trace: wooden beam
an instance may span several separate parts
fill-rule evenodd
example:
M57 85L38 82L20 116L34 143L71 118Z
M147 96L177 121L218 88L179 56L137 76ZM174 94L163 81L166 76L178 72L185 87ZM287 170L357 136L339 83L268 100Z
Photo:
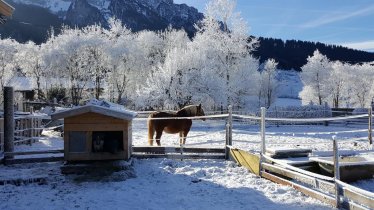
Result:
M327 192L333 194L335 193L335 184L331 183L321 180L311 177L305 175L300 173L285 169L281 167L273 165L267 163L263 163L262 165L263 169L267 170L280 175L285 176L289 178L294 179L298 181L312 186L322 191Z
M152 153L152 152L159 153L179 153L181 152L181 148L179 147L159 147L137 146L133 146L133 152L137 152ZM183 152L190 153L225 153L225 149L223 148L203 148L187 147L183 147Z
M12 14L14 10L15 9L4 1L0 0L0 14L4 15L5 16L10 17Z
M370 209L374 209L374 199L372 198L367 197L363 195L353 191L348 188L345 188L343 187L342 193L344 197L346 197L354 202L358 204L363 205Z
M18 186L27 184L34 183L45 184L47 181L47 177L39 177L35 178L27 178L25 179L21 178L17 178L4 180L0 180L0 185L5 185L10 184Z
M55 154L62 153L65 151L63 150L43 150L41 151L30 151L14 152L5 152L4 155L6 156L10 155L10 156L14 155L12 156L19 155L28 155L45 154Z
M188 154L184 155L178 154L134 154L133 152L132 157L141 159L152 158L160 158L179 159L225 159L225 155L224 154L220 155L200 155Z
M63 161L64 159L64 157L62 156L58 157L45 157L31 158L13 159L4 160L5 165L17 164L28 163L45 162L54 162Z
M307 195L314 198L324 202L328 204L333 206L336 204L335 199L334 197L324 194L314 190L298 184L279 177L263 171L262 173L262 177L263 177L279 184L290 186L306 195Z

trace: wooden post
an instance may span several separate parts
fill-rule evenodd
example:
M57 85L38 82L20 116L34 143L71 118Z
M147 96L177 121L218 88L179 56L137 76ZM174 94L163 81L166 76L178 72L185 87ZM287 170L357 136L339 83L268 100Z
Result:
M225 150L225 159L228 160L229 158L229 154L230 148L228 147L229 145L229 123L227 123L226 126L226 135Z
M278 118L278 115L277 108L275 105L275 117ZM279 127L279 121L276 121L276 126Z
M334 179L336 180L340 180L340 174L339 157L338 148L337 143L334 135L333 138L333 142L334 166ZM335 183L335 189L336 203L336 207L339 208L340 206L340 197L341 191L340 186L336 181Z
M373 104L371 104L368 111L368 136L369 144L372 145L372 112Z
M229 145L232 146L232 130L233 126L232 117L232 107L230 104L228 107L228 115L229 113L228 117L229 131Z
M225 157L227 161L229 158L229 154L230 148L227 146L232 146L232 114L232 107L230 104L228 107L228 118L226 126L226 140L225 153Z
M14 150L14 109L13 102L14 104L13 91L13 87L4 87L4 152L13 152ZM12 156L7 156L6 154L5 159L11 159L14 157Z
M260 122L261 128L261 153L264 154L265 154L266 150L265 139L265 121L266 109L265 107L261 107L261 124Z

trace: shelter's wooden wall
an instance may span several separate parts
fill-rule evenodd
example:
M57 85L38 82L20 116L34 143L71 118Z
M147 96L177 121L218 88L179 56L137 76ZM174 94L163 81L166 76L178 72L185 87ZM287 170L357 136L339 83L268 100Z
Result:
M131 130L131 122L125 120L119 119L112 117L90 112L75 116L66 118L64 120L64 142L65 160L69 161L90 160L97 160L120 159L129 159L131 154L132 137ZM123 150L113 154L105 152L92 153L92 131L122 131L123 135ZM86 148L84 152L70 152L69 149L70 137L69 133L75 131L82 131L86 133Z

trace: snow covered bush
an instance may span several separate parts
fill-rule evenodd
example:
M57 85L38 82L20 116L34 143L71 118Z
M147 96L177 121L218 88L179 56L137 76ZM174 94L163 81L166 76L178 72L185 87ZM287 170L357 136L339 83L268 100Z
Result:
M266 115L267 117L276 118L296 118L300 119L309 118L319 118L330 117L332 116L332 112L330 107L326 106L316 105L308 105L304 106L299 106L277 107L272 107L267 111Z
M368 112L368 108L355 108L352 112L353 115L367 114Z

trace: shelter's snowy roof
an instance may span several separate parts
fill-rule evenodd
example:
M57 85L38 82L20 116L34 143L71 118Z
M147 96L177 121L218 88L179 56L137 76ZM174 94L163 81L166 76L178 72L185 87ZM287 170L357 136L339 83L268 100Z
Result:
M77 107L64 111L59 112L52 114L51 115L52 120L58 120L56 119L66 118L91 112L108 116L120 119L128 120L132 120L137 114L136 112L131 111L123 109L124 110L114 109L113 109L101 106L93 105L84 105L86 106Z
M21 76L17 76L12 78L11 79L8 83L9 85L13 86L15 91L30 91L35 89L35 88L32 82L31 78Z

